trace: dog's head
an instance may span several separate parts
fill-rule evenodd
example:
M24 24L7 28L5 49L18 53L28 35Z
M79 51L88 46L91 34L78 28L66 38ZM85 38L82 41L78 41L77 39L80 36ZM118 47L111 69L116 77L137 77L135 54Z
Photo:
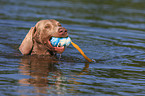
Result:
M58 21L54 20L50 19L52 20L42 20L36 23L38 24L34 25L36 26L31 28L26 36L23 41L19 48L19 50L20 50L22 54L31 54L31 53L33 49L33 47L37 46L36 45L40 47L40 48L36 48L34 49L39 51L41 49L42 52L42 48L43 49L47 50L46 49L52 52L61 53L64 51L64 47L53 47L50 42L51 38L54 37L66 37L68 36L67 29L66 29L63 27L61 25Z

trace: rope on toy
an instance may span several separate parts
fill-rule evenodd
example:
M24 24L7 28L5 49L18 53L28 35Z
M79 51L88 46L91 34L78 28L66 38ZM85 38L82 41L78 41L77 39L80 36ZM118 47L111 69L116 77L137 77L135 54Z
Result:
M87 57L78 45L73 42L70 43L81 53L81 55L89 62L94 62L89 58Z

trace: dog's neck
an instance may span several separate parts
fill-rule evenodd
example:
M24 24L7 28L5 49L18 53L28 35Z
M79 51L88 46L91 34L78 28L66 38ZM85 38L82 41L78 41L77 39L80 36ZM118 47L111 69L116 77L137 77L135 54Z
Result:
M39 43L35 41L34 42L33 48L31 54L32 55L36 54L39 55L47 55L54 56L55 54L55 53L49 50L48 47L41 43Z

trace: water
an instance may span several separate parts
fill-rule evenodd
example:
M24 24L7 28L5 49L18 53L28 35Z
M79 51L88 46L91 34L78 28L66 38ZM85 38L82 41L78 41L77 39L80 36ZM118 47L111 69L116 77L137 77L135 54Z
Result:
M145 11L144 0L90 0L92 1L84 0L16 0L0 0L0 96L14 96L25 95L30 96L34 95L41 96L74 96L72 95L79 96L137 96L145 96ZM55 19L59 21L65 27L69 30L69 36L72 38L73 42L77 43L83 50L88 57L95 60L97 62L88 63L74 47L71 44L65 51L59 60L59 54L58 57L53 59L49 58L26 56L22 56L18 49L21 42L30 28L35 25L37 21L41 20L43 19Z

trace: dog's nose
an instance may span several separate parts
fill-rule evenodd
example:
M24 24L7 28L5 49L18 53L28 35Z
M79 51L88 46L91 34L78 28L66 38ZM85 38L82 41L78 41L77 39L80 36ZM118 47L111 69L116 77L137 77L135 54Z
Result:
M67 28L66 30L63 26L62 28L60 28L58 32L59 32L60 35L66 35L67 33Z

